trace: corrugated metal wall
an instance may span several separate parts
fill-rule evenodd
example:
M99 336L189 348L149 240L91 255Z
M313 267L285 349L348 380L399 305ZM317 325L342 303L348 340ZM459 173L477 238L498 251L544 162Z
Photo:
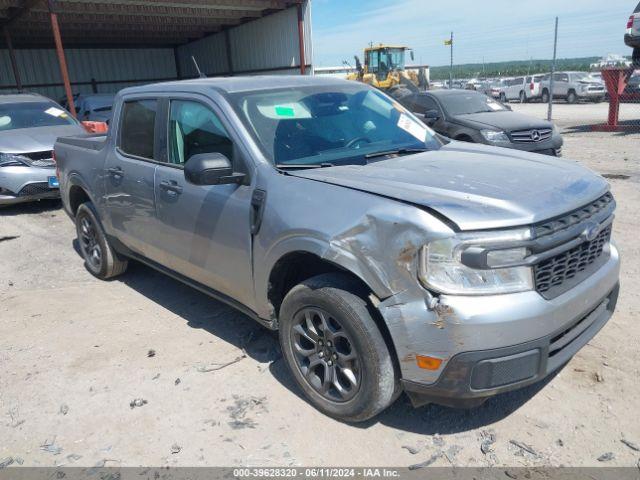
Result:
M112 93L128 86L166 79L176 79L176 70L174 49L70 49L65 51L70 76L72 80L74 93L92 93L92 87L90 83L94 78L98 83L97 87L98 93ZM56 53L54 49L37 49L35 50L15 50L23 85L61 84L60 86L46 87L33 87L28 89L59 100L64 94ZM15 82L8 52L0 49L0 86L13 86ZM0 89L0 93L10 93L16 90ZM123 80L134 80L130 82L117 82Z
M231 60L234 74L251 73L299 73L299 55L297 9L293 7L288 9L228 30L228 37L230 42ZM194 56L201 70L211 75L232 73L227 60L226 34L220 33L178 48L178 59L181 75L186 78L197 75L190 57ZM303 6L305 29L305 63L312 64L311 5L307 1Z
M96 80L98 93L112 93L129 86L177 78L179 71L181 78L196 77L196 72L190 56L195 56L202 71L210 75L229 75L230 71L227 58L227 37L229 41L234 74L299 74L299 56L297 8L293 7L231 29L226 33L220 33L178 48L176 53L173 48L143 49L66 49L66 56L74 93L89 93L93 92L92 79ZM37 92L57 100L63 98L64 92L55 49L35 49L31 50L16 50L17 61L20 71L23 85L30 91ZM16 92L15 88L1 88L15 85L8 50L0 49L0 94ZM307 1L303 6L305 29L305 64L312 65L311 2Z

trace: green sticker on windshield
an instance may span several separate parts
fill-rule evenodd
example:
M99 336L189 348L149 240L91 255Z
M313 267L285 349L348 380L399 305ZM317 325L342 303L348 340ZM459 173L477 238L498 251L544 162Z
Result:
M294 109L290 107L276 106L275 109L276 115L284 117L294 117L295 115Z

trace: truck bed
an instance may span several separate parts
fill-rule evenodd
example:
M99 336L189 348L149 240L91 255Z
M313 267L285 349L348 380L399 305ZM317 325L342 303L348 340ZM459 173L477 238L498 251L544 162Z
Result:
M90 135L82 135L67 137L58 138L57 143L59 144L63 144L90 150L99 151L105 146L107 138L107 134L94 134Z

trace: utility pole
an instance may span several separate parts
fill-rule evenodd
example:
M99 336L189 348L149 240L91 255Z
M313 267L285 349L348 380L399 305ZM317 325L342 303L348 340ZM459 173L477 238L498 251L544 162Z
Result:
M453 83L453 43L454 35L452 30L449 42L450 48L450 77L449 88L452 89Z
M553 97L554 87L554 77L556 65L557 48L558 32L558 17L556 17L555 22L554 50L553 57L549 87L550 91L549 93L548 116L548 121L552 120Z

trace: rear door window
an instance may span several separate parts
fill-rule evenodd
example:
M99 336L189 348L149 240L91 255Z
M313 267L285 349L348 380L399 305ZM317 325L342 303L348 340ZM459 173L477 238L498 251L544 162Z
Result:
M124 102L120 127L120 134L119 147L122 152L126 154L146 159L154 160L155 140L155 126L158 103L155 99L136 100Z

